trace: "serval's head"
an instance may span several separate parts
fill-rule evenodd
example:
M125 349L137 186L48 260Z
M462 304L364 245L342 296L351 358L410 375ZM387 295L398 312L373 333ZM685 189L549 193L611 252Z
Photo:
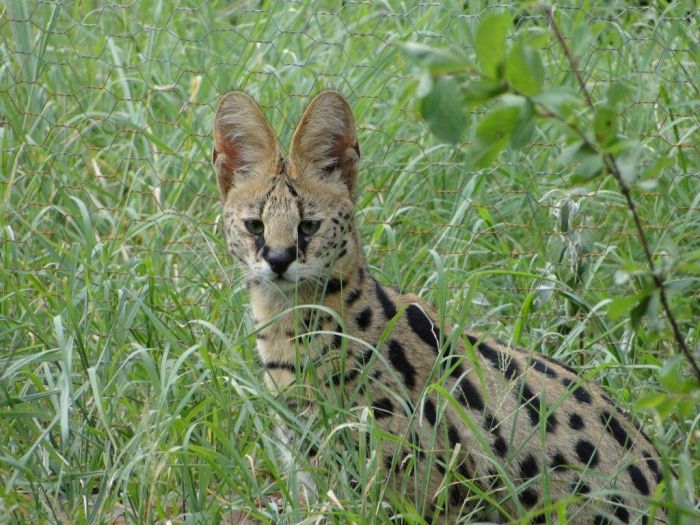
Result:
M287 161L280 153L274 133L255 101L243 92L229 92L222 97L214 121L214 146L212 158L224 204L223 225L229 249L242 264L247 282L284 290L293 287L316 286L331 278L339 279L356 267L363 255L353 227L353 209L356 196L357 171L360 157L354 119L349 105L339 93L325 90L313 99L304 113L293 137Z

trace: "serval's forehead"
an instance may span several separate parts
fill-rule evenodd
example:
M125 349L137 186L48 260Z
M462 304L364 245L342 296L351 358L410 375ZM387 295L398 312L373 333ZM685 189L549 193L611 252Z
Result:
M286 162L281 158L278 167L274 173L261 173L253 175L247 180L241 181L232 191L228 203L247 213L254 213L262 217L265 210L280 206L284 207L293 201L298 192L292 187L286 172Z
M293 182L287 177L286 173L280 173L272 179L260 203L260 215L265 219L282 216L290 216L299 217L303 216L303 200L298 189L294 187Z

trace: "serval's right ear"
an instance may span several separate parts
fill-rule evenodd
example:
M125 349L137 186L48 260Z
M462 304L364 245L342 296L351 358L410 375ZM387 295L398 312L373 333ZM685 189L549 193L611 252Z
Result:
M279 158L276 140L272 129L255 101L248 95L239 91L232 91L222 96L215 116L213 130L214 142L212 161L216 171L218 183L222 198L225 199L229 191L238 179L274 174Z

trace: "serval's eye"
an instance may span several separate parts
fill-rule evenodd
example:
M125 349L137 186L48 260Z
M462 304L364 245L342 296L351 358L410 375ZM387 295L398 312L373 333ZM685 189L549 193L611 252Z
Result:
M321 221L315 220L303 220L299 225L299 230L303 235L310 236L314 234L318 231L320 227Z
M253 235L258 236L262 234L264 230L264 226L262 221L254 219L249 219L244 221L245 226L248 232Z

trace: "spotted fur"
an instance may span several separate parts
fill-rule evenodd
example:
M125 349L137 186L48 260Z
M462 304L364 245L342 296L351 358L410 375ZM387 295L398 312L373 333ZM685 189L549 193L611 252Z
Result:
M352 111L339 93L328 90L315 97L306 110L293 137L288 160L283 160L270 127L254 100L239 91L224 95L215 118L213 160L224 204L223 225L229 250L241 262L249 288L251 310L257 326L257 346L270 389L299 392L289 386L304 386L305 371L312 367L323 389L346 391L346 399L370 408L378 425L397 436L408 436L402 447L382 450L389 480L410 497L418 497L406 480L420 476L434 495L447 485L448 497L427 502L422 508L429 519L451 523L459 513L471 512L477 500L470 488L478 487L500 503L505 517L532 510L533 522L546 522L546 512L536 513L554 500L566 500L570 524L648 522L649 500L662 480L658 454L651 442L617 409L599 386L582 381L573 370L545 356L539 356L470 334L451 340L449 327L440 327L433 309L413 295L403 295L379 283L369 273L354 217L360 151ZM428 387L439 382L462 407L459 412ZM518 488L517 502L505 488L505 478ZM250 221L261 221L263 233L251 233ZM323 310L289 308L309 304L323 305ZM656 511L656 522L664 522L664 512ZM342 319L345 333L336 319L331 310Z

